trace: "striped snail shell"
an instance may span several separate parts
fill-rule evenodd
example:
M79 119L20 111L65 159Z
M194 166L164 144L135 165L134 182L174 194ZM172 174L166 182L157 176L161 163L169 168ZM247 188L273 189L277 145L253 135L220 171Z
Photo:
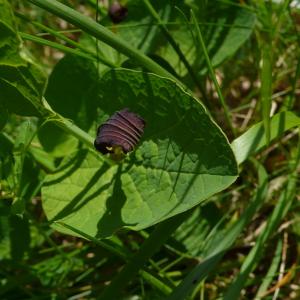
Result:
M139 141L143 133L145 125L145 121L139 116L125 108L124 110L118 111L111 116L104 124L100 125L97 132L97 136L94 142L94 145L97 150L103 154L110 153L115 153L115 149L120 148L125 154L133 150Z

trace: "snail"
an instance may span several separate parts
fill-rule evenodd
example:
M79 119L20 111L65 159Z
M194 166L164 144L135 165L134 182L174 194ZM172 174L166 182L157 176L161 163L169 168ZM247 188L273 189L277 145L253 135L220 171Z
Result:
M94 142L94 145L97 150L103 154L110 153L112 159L116 160L120 160L125 157L127 153L132 151L138 143L144 131L145 121L138 115L130 111L126 108L116 112L105 122L99 126L97 132L97 136Z

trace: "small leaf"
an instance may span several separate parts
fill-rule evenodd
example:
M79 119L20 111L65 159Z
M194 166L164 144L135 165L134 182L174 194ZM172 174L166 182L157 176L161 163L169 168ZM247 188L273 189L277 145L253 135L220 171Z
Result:
M4 64L17 67L18 66L24 66L24 62L19 53L20 49L20 43L21 41L17 34L15 29L16 27L14 17L9 3L5 0L0 0L0 60L1 64Z
M0 104L8 109L8 111L21 115L34 115L38 116L42 111L42 104L41 100L45 84L45 75L38 66L33 63L31 59L22 49L21 40L18 35L11 7L6 0L0 0L0 83Z
M237 9L234 20L231 25L232 26L224 37L223 41L222 41L221 45L218 45L218 49L214 54L212 58L212 63L214 67L220 64L226 59L234 54L240 46L244 44L247 40L251 34L255 24L256 19L255 14L245 9ZM232 14L232 8L227 10L228 14Z
M81 128L88 131L91 127L96 118L96 112L95 97L88 97L88 92L96 83L98 79L96 68L92 63L78 57L67 55L57 63L50 76L45 96L52 109L66 118L70 118ZM68 155L75 151L78 144L77 139L69 135L60 128L50 123L46 122L39 131L38 136L41 143L46 151L57 157Z
M29 116L39 116L42 111L42 98L45 82L45 78L43 73L39 67L33 64L27 63L27 67L15 67L2 65L0 60L0 86L1 92L0 97L0 101L9 111L20 115Z

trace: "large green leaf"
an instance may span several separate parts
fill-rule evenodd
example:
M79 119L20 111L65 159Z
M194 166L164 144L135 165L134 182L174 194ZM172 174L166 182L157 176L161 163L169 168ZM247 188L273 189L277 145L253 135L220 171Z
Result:
M232 7L226 10L227 16L224 23L220 23L219 25L222 29L222 32L220 33L220 37L214 39L213 41L209 41L211 47L212 51L212 63L214 67L220 64L226 59L231 56L237 51L239 47L245 43L250 36L253 30L256 21L256 17L254 13L246 9L237 9L234 13ZM221 38L223 42L219 43L219 38ZM223 27L227 25L231 26L229 28ZM232 17L232 13L234 16L233 20L231 24Z
M214 67L218 66L225 60L233 55L250 36L254 27L256 18L255 14L245 9L225 5L217 5L213 2L207 4L206 11L200 9L197 16L203 32L207 48ZM184 24L184 20L182 16L178 16L177 23L183 23L176 27L170 28L170 32L191 65L193 65L203 73L205 69L205 61L202 52L197 50L191 32L191 25ZM187 71L172 48L169 43L165 43L159 50L159 54L167 60L176 70L182 76L186 75Z
M189 209L232 184L237 177L238 171L234 155L226 138L221 130L211 119L204 108L199 102L173 82L161 77L136 71L121 70L107 73L101 81L98 91L99 103L99 113L103 122L117 110L127 107L144 118L147 124L140 145L122 163L111 166L103 161L98 154L82 151L77 155L66 160L58 173L48 176L42 190L43 206L49 221L62 221L90 235L102 238L110 235L116 230L122 227L138 230L152 225Z
M28 54L22 48L21 40L18 35L11 7L6 0L0 0L0 91L0 104L8 109L9 112L13 112L22 115L39 115L42 105L41 100L45 84L45 76L39 67L35 64L32 61Z

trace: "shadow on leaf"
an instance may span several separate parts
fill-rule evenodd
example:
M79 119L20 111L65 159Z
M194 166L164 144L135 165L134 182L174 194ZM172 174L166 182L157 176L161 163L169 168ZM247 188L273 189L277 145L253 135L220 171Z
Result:
M126 197L122 189L121 183L122 165L120 164L119 166L113 182L113 190L112 194L106 201L106 207L104 215L102 216L97 225L98 230L97 237L103 238L103 237L112 235L116 230L124 226L132 225L133 226L137 224L130 224L123 222L121 212L124 205L126 201Z
M79 194L70 201L68 205L67 205L49 221L54 222L62 219L77 211L82 207L89 201L100 194L108 188L109 188L110 184L110 183L103 185L98 189L94 192L92 194L88 195L89 190L92 189L93 186L97 184L97 182L101 177L106 172L109 167L108 165L104 164L93 176L86 186L85 186Z

